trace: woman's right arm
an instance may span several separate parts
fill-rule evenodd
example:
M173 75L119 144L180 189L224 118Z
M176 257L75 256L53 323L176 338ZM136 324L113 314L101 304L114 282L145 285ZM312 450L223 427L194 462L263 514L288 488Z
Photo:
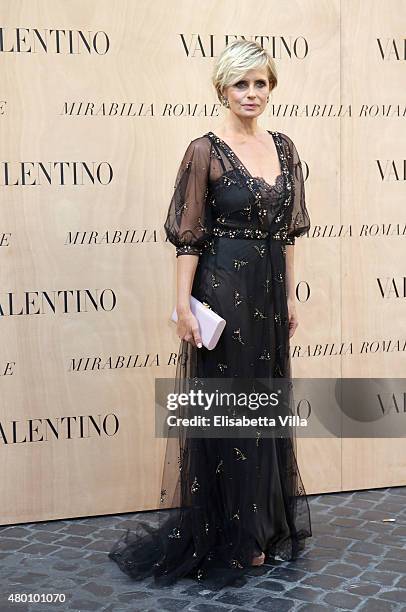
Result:
M192 141L187 148L178 170L173 194L164 226L168 240L176 246L177 266L177 307L178 321L177 332L179 337L200 348L202 344L197 320L190 309L190 298L197 265L205 242L211 233L211 221L207 201L209 177L211 144L208 138L201 137Z
M177 331L179 337L189 342L194 346L201 348L202 344L198 321L190 309L190 297L195 273L199 257L197 254L177 257L177 304L176 308L178 316Z

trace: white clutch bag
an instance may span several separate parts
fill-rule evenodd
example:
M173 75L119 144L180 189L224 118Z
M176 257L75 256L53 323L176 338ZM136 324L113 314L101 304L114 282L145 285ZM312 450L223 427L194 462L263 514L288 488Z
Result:
M203 345L209 350L214 349L226 324L226 320L221 317L211 309L192 296L190 298L190 304L191 310L198 322ZM178 320L177 313L175 308L170 319L175 322Z

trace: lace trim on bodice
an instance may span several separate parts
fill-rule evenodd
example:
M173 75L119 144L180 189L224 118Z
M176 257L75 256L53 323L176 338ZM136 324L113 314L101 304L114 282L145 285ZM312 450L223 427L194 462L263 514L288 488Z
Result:
M271 185L262 177L256 177L258 176L252 177L252 178L262 185L265 189L270 191L275 190L280 192L283 188L283 172L282 172L275 178L275 184Z

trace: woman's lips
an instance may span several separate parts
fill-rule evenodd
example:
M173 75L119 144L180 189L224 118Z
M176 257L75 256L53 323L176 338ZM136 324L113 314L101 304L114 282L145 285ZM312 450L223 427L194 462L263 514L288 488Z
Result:
M255 108L258 106L255 104L246 104L244 105L243 106L243 107L248 108Z

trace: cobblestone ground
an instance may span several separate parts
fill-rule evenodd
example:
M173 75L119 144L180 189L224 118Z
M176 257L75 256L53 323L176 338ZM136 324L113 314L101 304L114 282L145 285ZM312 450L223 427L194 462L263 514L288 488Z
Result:
M217 591L208 590L202 583L184 580L172 587L156 588L152 580L136 582L127 577L106 555L113 541L137 520L138 513L24 524L0 527L0 611L103 611L107 612L168 611L172 610L209 612L258 610L271 612L345 610L384 612L406 610L406 487L309 496L312 517L313 537L307 541L307 549L296 562L279 562L252 569L243 588L228 588ZM66 603L9 603L9 593L65 593ZM157 520L155 512L141 514L153 523ZM387 523L382 519L395 519Z

